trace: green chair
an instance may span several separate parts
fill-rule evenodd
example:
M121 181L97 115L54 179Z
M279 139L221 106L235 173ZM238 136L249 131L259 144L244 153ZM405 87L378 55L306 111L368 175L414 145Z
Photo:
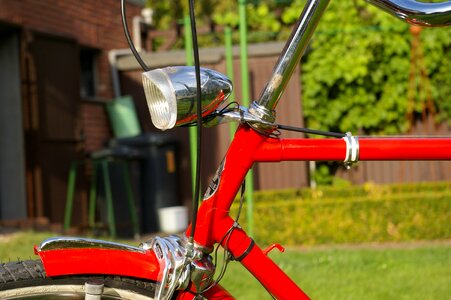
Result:
M131 137L136 136L141 134L141 129L135 107L131 96L123 96L112 101L106 104L106 109L110 122L115 138L120 138Z
M129 211L135 237L139 236L140 231L128 166L128 161L141 158L138 150L123 145L107 148L91 153L87 159L82 161L78 160L72 162L69 170L64 221L64 230L67 231L70 226L73 210L73 204L77 172L79 166L88 162L92 164L92 172L89 196L88 223L92 229L95 225L95 216L98 191L98 184L99 174L103 180L104 192L106 203L108 228L111 237L117 237L116 224L114 211L112 187L109 169L111 163L114 162L120 165ZM115 138L131 137L140 134L141 131L132 98L128 95L114 100L106 104L106 109Z

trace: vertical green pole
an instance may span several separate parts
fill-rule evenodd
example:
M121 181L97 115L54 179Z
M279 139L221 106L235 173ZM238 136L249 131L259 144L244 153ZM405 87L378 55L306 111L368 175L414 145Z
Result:
M225 45L226 65L226 69L228 78L233 82L234 82L233 64L233 48L232 35L232 31L230 26L226 26L224 30L225 38ZM235 132L236 130L236 124L232 122L230 124L230 139L232 140ZM235 97L234 92L233 90L232 93L229 98L230 103L231 102L235 101Z
M97 169L100 163L96 160L92 160L92 167L91 184L89 198L89 216L88 221L90 228L90 229L94 229L95 223L96 202L97 194Z
M239 0L239 21L240 43L241 77L242 75L242 101L244 106L249 107L250 102L249 89L249 80L247 44L246 0ZM246 177L246 189L247 211L248 232L252 237L253 233L253 193L254 189L253 184L253 173L251 168Z
M67 193L66 204L64 222L64 230L66 231L69 229L71 221L73 209L73 202L74 198L75 186L77 170L78 162L74 160L71 164L69 173L68 182Z
M190 152L191 169L192 183L192 191L194 196L196 172L197 135L196 127L192 126L193 127L189 127ZM185 53L186 55L186 64L191 67L194 63L193 58L193 47L191 34L190 20L189 15L185 15L183 20L184 26Z
M137 213L134 198L132 187L130 174L127 162L125 161L121 161L122 174L123 178L124 185L126 190L128 206L129 206L129 211L132 224L134 233L134 238L137 239L140 237L140 232Z
M108 224L110 231L110 235L112 238L116 238L116 228L114 210L113 202L112 189L110 177L109 172L109 165L108 160L105 159L101 161L102 166L103 176L104 182L105 194L107 209L107 214Z

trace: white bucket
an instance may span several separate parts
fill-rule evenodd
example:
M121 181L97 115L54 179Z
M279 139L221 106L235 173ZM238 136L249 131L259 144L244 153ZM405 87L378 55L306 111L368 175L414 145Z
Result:
M187 207L183 206L174 206L172 207L167 207L158 209L158 213L159 219L160 230L165 233L172 234L179 233L183 231L187 228L188 224L188 212Z

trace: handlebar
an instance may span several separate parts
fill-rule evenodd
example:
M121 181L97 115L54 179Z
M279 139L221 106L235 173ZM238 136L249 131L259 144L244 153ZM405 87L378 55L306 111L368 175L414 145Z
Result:
M413 0L365 0L370 3L410 23L425 26L442 26L451 25L451 1L436 3L426 3Z

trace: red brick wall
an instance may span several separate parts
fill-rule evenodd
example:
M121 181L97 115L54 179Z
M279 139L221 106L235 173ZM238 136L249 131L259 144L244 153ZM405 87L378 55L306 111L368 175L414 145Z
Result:
M102 50L99 60L98 93L99 97L111 97L112 93L110 73L107 57L108 50L113 49L128 48L123 32L120 16L119 0L89 0L91 1L59 0L2 0L0 3L0 20L10 23L22 26L29 29L72 38L78 41L80 45L96 48ZM130 22L132 17L139 14L141 7L127 2L127 14Z
M88 0L82 1L72 0L0 0L0 22L16 25L24 29L41 32L73 39L77 41L79 45L100 50L97 62L96 92L98 97L109 99L113 97L113 92L110 67L108 61L108 51L112 49L119 49L128 48L123 32L120 14L120 2L116 0ZM80 108L80 114L85 140L85 151L91 151L100 148L109 135L108 123L101 105L84 102ZM130 29L133 16L140 14L141 7L127 1L127 14Z

